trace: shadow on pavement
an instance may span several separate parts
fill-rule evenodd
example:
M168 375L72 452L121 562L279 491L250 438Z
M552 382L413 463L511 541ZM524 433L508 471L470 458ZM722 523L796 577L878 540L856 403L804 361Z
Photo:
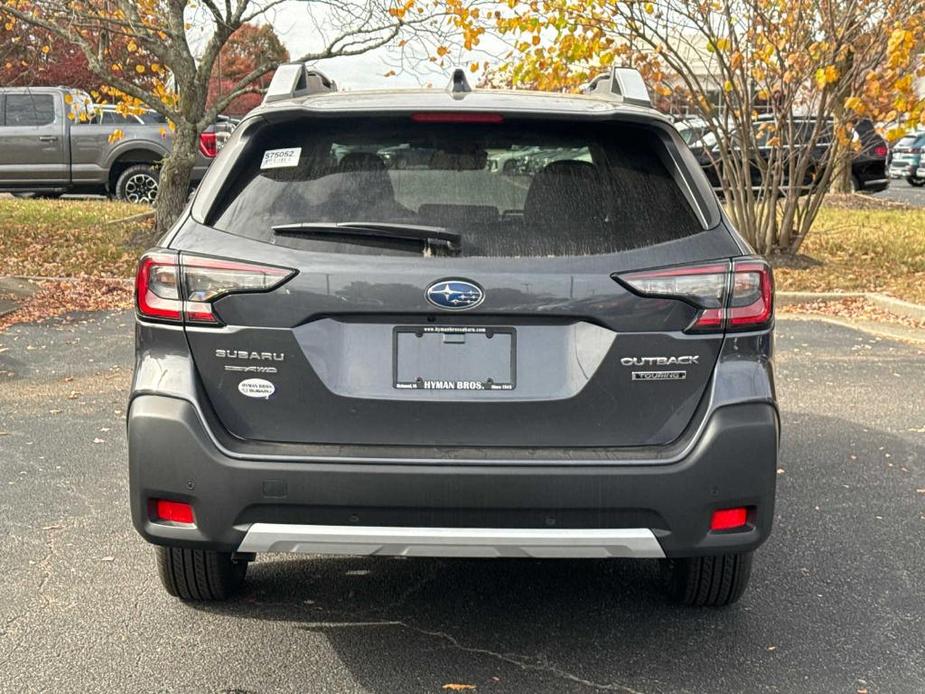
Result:
M665 642L724 627L738 631L747 628L747 613L738 610L682 611L667 603L660 590L660 564L656 561L441 560L388 558L305 558L261 561L250 567L247 592L238 602L198 608L248 618L292 622L296 629L323 634L341 662L352 672L356 683L371 692L439 691L443 683L472 683L482 691L576 691L587 691L596 685L620 691L635 691L639 680L658 683ZM594 678L618 673L637 681L633 688ZM562 663L578 662L576 673Z

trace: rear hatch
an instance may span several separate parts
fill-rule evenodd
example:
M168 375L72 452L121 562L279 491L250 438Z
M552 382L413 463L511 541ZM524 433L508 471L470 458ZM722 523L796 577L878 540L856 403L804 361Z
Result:
M172 242L186 268L187 336L204 392L220 422L235 436L253 441L343 445L561 448L661 446L676 440L688 426L706 392L723 338L723 311L730 257L740 254L735 240L719 223L715 202L694 197L705 185L692 160L665 128L621 121L567 122L480 114L428 113L386 117L299 118L267 127L245 125L229 145L238 163L223 166L221 189L200 223L191 220ZM639 273L669 266L673 272Z

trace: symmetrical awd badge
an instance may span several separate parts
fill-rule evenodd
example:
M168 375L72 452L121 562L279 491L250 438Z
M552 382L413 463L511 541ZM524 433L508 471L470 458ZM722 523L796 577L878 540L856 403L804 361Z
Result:
M446 310L463 310L473 308L481 304L485 297L483 290L474 283L459 279L440 280L429 286L424 294L431 304Z

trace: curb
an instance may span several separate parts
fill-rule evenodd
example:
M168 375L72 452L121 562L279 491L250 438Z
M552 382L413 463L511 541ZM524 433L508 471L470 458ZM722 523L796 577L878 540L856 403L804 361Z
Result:
M6 277L0 277L0 317L12 312L16 310L22 302L30 297L35 293L36 289L35 285L30 281L18 278Z
M919 347L925 347L925 331L878 321L866 320L848 320L815 313L786 313L777 317L777 321L811 321L820 322L862 332L876 337L898 341Z
M798 305L810 303L822 303L854 298L864 298L879 308L895 315L925 322L925 305L916 304L875 292L777 292L775 298L779 305Z

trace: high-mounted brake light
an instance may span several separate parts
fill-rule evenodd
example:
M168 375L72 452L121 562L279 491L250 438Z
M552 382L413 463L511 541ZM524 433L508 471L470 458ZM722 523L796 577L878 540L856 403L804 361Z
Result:
M277 288L296 273L292 269L184 254L180 256L169 252L149 252L142 257L136 277L136 308L139 318L216 325L221 324L213 309L213 303L223 296L234 293L264 292Z
M748 260L693 266L687 266L632 273L613 277L636 294L647 297L676 299L684 301L701 310L686 332L711 332L757 330L768 326L773 318L773 281L770 268L763 260Z
M218 151L217 142L217 137L215 132L204 132L199 135L199 151L205 156L209 158L213 158L217 156Z
M500 124L504 122L504 117L500 114L495 113L473 112L420 112L411 114L411 121L419 123L469 123Z

